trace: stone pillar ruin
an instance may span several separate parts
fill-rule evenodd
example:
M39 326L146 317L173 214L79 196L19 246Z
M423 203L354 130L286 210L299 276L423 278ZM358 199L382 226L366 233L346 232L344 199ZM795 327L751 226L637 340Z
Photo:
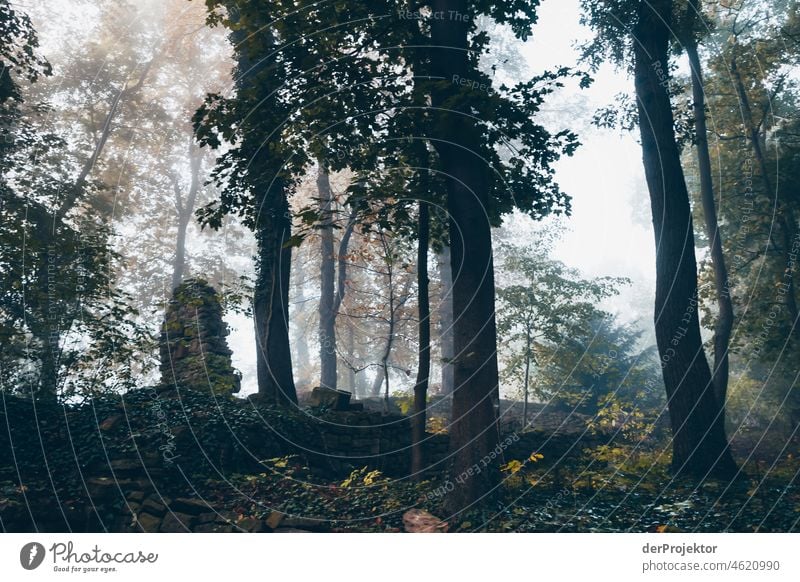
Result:
M167 307L161 331L160 346L160 367L162 387L166 389L190 390L213 393L219 395L229 395L240 391L241 375L233 368L231 358L232 353L227 343L228 328L222 317L223 313L218 294L205 280L195 278L186 280L173 291L173 296Z

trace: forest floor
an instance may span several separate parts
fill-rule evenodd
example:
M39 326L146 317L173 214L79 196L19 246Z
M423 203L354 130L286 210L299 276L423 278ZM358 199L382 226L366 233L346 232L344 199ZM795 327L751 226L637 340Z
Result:
M265 518L274 511L321 520L316 529L328 531L387 532L403 531L403 513L412 508L425 509L448 523L449 531L524 532L785 532L800 530L800 489L795 478L800 465L792 460L766 474L745 475L733 483L709 481L700 486L669 479L665 465L657 463L638 473L625 473L608 466L599 467L588 457L579 457L555 468L546 464L507 474L494 496L453 520L440 510L438 491L444 491L442 480L415 482L389 479L364 468L342 482L315 483L304 467L292 464L290 459L275 460L281 467L270 473L236 476L223 486L219 482L211 481L197 493L217 504L232 506L243 515ZM653 457L643 454L642 461Z
M296 440L309 436L307 421L274 409L254 409L235 402L191 396L180 399L156 398L145 392L97 399L73 407L35 405L23 399L3 397L0 404L0 529L7 531L124 531L131 519L130 489L145 488L151 498L191 499L225 515L232 532L238 523L268 523L275 514L287 514L296 529L314 531L385 532L404 531L403 515L410 509L424 509L445 522L450 532L671 532L781 532L800 531L800 467L796 443L764 447L765 438L733 440L735 457L747 460L752 442L762 442L758 456L751 455L734 483L708 481L699 486L669 477L669 454L624 443L588 447L569 456L532 455L530 459L505 459L501 483L492 496L454 519L440 508L450 482L437 473L420 482L390 477L368 468L355 469L349 476L308 467L308 459L286 450L284 440L268 437L278 433ZM170 433L179 462L165 467L160 451ZM264 432L265 422L274 432ZM95 520L84 517L93 511Z

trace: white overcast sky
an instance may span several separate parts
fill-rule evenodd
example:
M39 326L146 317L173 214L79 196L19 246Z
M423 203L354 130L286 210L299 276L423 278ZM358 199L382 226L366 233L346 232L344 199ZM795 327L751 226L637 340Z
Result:
M621 133L616 130L600 130L590 125L591 117L597 109L614 103L616 94L632 91L632 81L622 72L616 72L611 66L605 66L594 75L595 83L586 90L565 90L545 105L558 127L572 128L578 133L582 145L572 157L566 157L557 163L556 178L564 191L572 196L573 215L567 222L568 229L555 251L558 258L589 276L623 276L632 279L632 284L611 307L625 319L650 319L655 276L655 247L640 149L635 133ZM534 72L560 65L573 66L577 64L578 52L574 42L588 38L590 32L579 24L579 0L544 0L539 10L539 20L532 39L525 45L524 54Z

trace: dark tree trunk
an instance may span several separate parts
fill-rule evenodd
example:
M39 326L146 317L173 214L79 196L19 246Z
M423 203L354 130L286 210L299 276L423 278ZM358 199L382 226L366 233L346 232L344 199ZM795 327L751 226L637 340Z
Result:
M733 325L734 315L729 286L728 276L715 204L711 163L709 151L705 109L705 93L701 66L695 36L690 29L685 45L691 68L693 103L700 184L700 193L705 221L706 235L709 241L718 310L714 339L714 362L712 377L716 395L724 413L729 375L729 346ZM689 10L696 10L696 6L690 6Z
M291 256L291 247L287 245L291 234L291 224L288 202L282 186L275 185L270 191L257 218L256 235L258 248L257 263L257 274L254 292L254 319L256 335L258 394L267 401L286 406L298 403L293 377L288 323L289 311L289 291Z
M388 413L390 409L390 388L389 365L388 358L382 362L382 371L385 384L384 393L384 412Z
M697 308L697 277L693 228L688 194L675 137L672 109L667 89L668 47L672 9L672 0L652 0L640 4L638 19L633 32L635 67L635 80L645 173L651 202L656 244L656 275L655 322L656 336L666 390L673 436L673 469L676 474L689 476L701 480L710 475L732 477L737 471L726 440L722 410L714 394L711 373L703 350Z
M334 303L335 299L335 265L333 223L332 210L333 200L328 173L320 162L317 183L320 207L321 275L321 294L319 308L319 332L321 373L319 385L335 389L337 385L337 364Z
M40 345L40 351L39 356L40 366L38 378L38 384L35 388L35 396L38 401L55 402L58 398L60 347L60 323L58 319L50 320L44 311L45 316L42 322L34 328L34 335L36 343ZM47 272L47 257L43 257L44 277L38 279L39 284L43 284L42 289L48 289L50 276Z
M449 246L445 246L439 254L437 260L441 286L439 308L440 335L441 369L441 393L445 395L451 395L453 391L453 368L452 361L454 356L453 337L453 316L452 283L451 255Z
M57 400L58 396L59 345L60 335L47 335L39 339L44 342L44 345L41 357L41 362L39 382L39 388L37 394L37 398L42 401L53 402Z
M418 371L414 392L414 407L412 419L412 477L416 480L420 480L424 469L424 460L423 443L425 436L427 395L430 371L430 317L428 263L429 229L429 209L426 202L419 202L417 269L419 336Z
M34 235L38 241L42 241L36 270L35 291L38 295L36 303L39 308L39 316L31 318L31 330L34 340L33 345L38 346L39 372L31 387L34 397L39 401L55 402L58 397L60 342L62 323L59 310L56 314L51 311L53 305L58 305L58 283L59 269L62 262L58 246L53 242L57 225L50 221L46 213L41 213L35 223Z
M495 296L491 236L487 209L489 180L488 169L481 157L482 129L474 120L467 101L457 95L466 90L454 83L441 82L432 93L430 101L437 112L433 123L436 131L432 144L438 154L446 181L453 288L454 345L452 418L450 427L451 477L455 489L444 498L445 509L453 514L462 512L491 493L500 479L495 463L482 464L482 459L490 455L499 440L496 405L498 398L498 371L496 349ZM467 0L434 0L432 7L434 13L459 16L431 20L431 65L433 76L449 81L455 76L468 79L472 70L469 59L468 33L470 13ZM482 469L477 472L472 468L476 465Z
M385 383L384 402L385 411L388 412L389 408L390 387L389 380L389 360L394 341L396 321L395 306L394 272L392 263L393 259L390 249L386 246L386 239L382 233L381 238L383 243L385 254L387 258L389 299L389 325L385 350L381 359L381 363L383 379Z

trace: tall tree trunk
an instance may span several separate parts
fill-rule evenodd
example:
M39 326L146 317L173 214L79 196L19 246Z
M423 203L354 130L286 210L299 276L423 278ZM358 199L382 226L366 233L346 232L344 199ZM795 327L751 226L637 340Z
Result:
M39 388L36 395L38 400L50 402L55 402L58 397L59 370L60 336L58 332L49 332L38 339L44 344L41 354L41 358L39 380Z
M528 420L529 386L531 355L530 351L531 349L531 331L528 330L526 341L525 364L523 398L523 431L528 425Z
M327 171L320 161L317 182L320 203L321 225L320 233L321 245L321 295L319 309L319 329L321 372L320 385L336 389L338 379L336 342L336 319L346 292L347 254L357 216L355 208L351 212L347 224L343 231L337 254L334 253L334 241L333 196Z
M433 146L438 154L446 181L453 282L454 350L454 387L450 428L451 474L454 489L444 499L445 509L453 514L461 513L490 493L499 481L499 469L494 463L481 463L497 446L499 439L496 405L498 398L498 370L496 347L495 296L491 234L487 211L489 180L488 168L480 155L483 129L475 121L467 100L458 97L466 89L448 81L456 76L470 78L471 70L468 36L470 11L467 0L433 0L433 13L462 16L431 20L431 65L433 76L444 80L432 91L431 100L436 113ZM482 469L476 473L472 468L476 465Z
M384 392L384 412L388 413L390 409L390 381L389 372L388 357L382 361L382 371L385 385Z
M361 397L365 397L371 395L370 388L371 388L367 381L367 377L363 370L361 371L355 372L355 393Z
M441 393L445 395L451 395L453 391L453 366L452 361L454 357L453 330L453 308L451 254L449 246L444 246L438 256L437 260L439 275L441 284L439 305L438 309L440 326L439 334L440 342L440 350L442 362L441 367Z
M703 351L697 308L697 276L693 228L688 193L680 161L680 153L675 139L673 114L668 91L668 44L673 4L671 0L652 0L640 3L637 22L633 30L635 84L645 172L651 202L656 244L656 272L655 331L667 396L673 436L673 470L676 474L690 476L701 480L711 474L730 478L737 471L726 440L722 410L714 394L711 373Z
M51 221L49 215L45 212L34 214L32 235L38 241L42 241L41 250L35 260L37 264L35 281L31 288L31 294L36 298L31 303L40 309L37 317L32 317L30 327L34 341L30 344L37 347L35 353L39 363L38 374L31 386L32 396L39 401L56 402L58 394L60 343L62 322L60 317L58 284L59 270L62 262L58 247L54 242L57 225Z
M355 359L355 330L351 320L347 325L347 357L350 364L347 367L347 386L352 393L354 398L358 398L356 378L356 373L353 367Z
M384 391L386 406L388 410L389 387L388 385L389 379L388 372L390 359L395 337L395 328L396 324L395 317L395 311L392 305L395 302L393 297L394 293L390 287L390 313L388 323L388 334L386 340L385 346L379 361L379 370L373 382L370 393L374 397L380 396L382 387L386 384Z
M33 334L39 347L39 366L38 383L35 387L35 398L40 401L55 402L58 396L61 325L60 318L45 308L42 312L42 321L32 326ZM50 296L57 284L53 279L58 276L59 255L55 245L51 243L44 247L36 281L38 287L37 291L45 305L57 304L59 300ZM49 230L44 223L38 231ZM50 232L45 236L52 236Z
M371 386L370 390L370 394L372 397L376 397L380 396L381 390L382 385L383 387L384 377L383 368L379 364L379 369L377 374Z
M291 344L294 351L294 362L298 366L297 379L300 386L307 385L310 381L309 365L310 359L310 353L307 336L307 330L297 324L297 318L294 318L295 326ZM299 310L304 309L309 298L305 295L306 264L305 261L294 261L293 284L295 288L295 293L297 297L296 305L300 306Z
M319 323L320 361L321 365L320 376L320 385L326 387L335 389L337 385L337 364L334 303L335 299L335 269L333 219L332 213L333 199L328 173L320 161L317 179L317 184L321 218L320 238L321 244L321 294L319 306Z
M184 217L183 213L179 212L178 219L178 228L177 232L175 257L173 263L172 284L171 282L172 289L177 288L183 280L186 267L185 262L185 243L188 224L189 220Z
M381 239L383 246L387 263L389 298L389 323L386 347L383 355L381 359L381 364L385 383L384 402L385 411L388 412L389 408L390 385L389 382L389 360L394 341L395 329L396 324L395 303L394 274L393 263L394 259L391 250L388 246L384 233L381 231Z
M731 62L730 69L736 90L747 134L761 174L766 196L774 196L776 201L776 222L781 242L784 265L783 269L786 289L785 300L790 321L795 337L800 338L800 315L798 308L795 283L793 271L787 268L789 260L788 255L791 251L794 236L792 220L786 220L787 210L778 196L778 192L773 189L772 181L769 174L766 159L761 144L759 130L754 121L749 98L734 54Z
M384 396L385 409L388 413L389 405L389 362L395 338L397 301L396 296L394 276L394 259L392 250L389 246L385 233L381 230L379 234L386 264L387 286L389 292L388 303L388 313L389 311L387 338L384 350L380 360L380 367L381 369L372 386L372 394L375 396L379 395L381 386L385 383Z
M418 300L419 334L418 370L414 393L414 407L412 419L412 475L415 480L421 480L424 465L423 443L425 436L427 396L430 372L430 314L428 269L429 225L429 208L427 203L420 201L419 206L417 268Z
M190 161L191 181L186 200L183 199L177 178L173 179L173 185L178 216L178 229L176 243L176 252L173 264L172 286L173 290L180 285L184 277L186 266L185 248L187 229L193 215L200 186L200 173L202 156L199 150L190 143L189 151Z
M293 377L289 338L289 291L291 256L291 247L287 245L291 234L291 223L288 201L282 185L275 185L268 194L257 219L256 230L257 248L257 274L254 292L254 319L256 336L258 393L266 401L286 406L298 403Z
M711 258L714 274L715 290L718 309L714 339L714 362L712 377L716 395L724 413L729 375L729 346L734 317L733 306L729 286L728 276L715 204L711 163L708 144L708 136L706 122L704 85L696 38L691 29L685 43L686 52L690 62L695 123L696 142L700 180L700 193L705 221L706 236L709 240ZM696 0L688 7L693 16L698 7Z

